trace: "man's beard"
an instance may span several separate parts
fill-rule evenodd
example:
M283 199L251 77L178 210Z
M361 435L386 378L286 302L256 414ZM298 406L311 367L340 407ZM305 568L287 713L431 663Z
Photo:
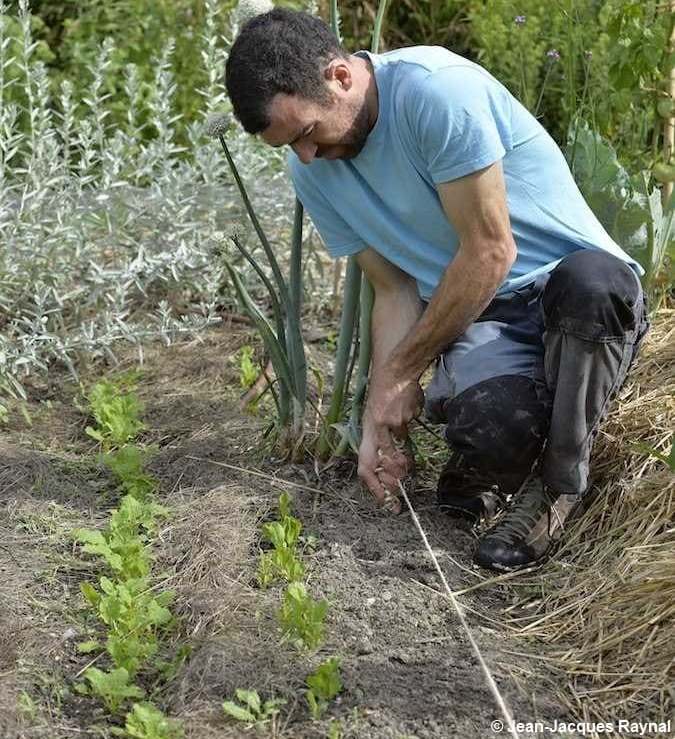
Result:
M367 105L364 103L358 110L351 126L342 138L334 144L344 147L344 152L340 154L339 159L351 159L357 156L365 146L369 134L371 130Z

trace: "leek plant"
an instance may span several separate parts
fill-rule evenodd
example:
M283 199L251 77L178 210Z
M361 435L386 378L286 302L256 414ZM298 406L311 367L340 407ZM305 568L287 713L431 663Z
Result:
M271 280L255 257L244 245L240 235L236 231L230 234L230 239L259 277L268 292L272 308L272 323L256 304L238 272L227 259L225 265L237 295L244 309L254 322L263 341L276 375L276 387L270 382L270 387L277 409L277 428L281 449L296 458L301 452L305 429L305 411L307 396L307 367L301 328L302 279L301 260L303 213L302 204L296 198L293 224L289 280L285 279L273 249L260 223L226 141L229 120L227 116L220 115L210 118L207 128L209 134L219 140L250 220L261 244L272 274Z
M307 367L300 324L302 293L301 256L303 212L302 204L296 199L294 216L289 279L285 280L276 257L257 216L226 140L230 120L226 115L215 115L208 120L207 133L219 140L248 215L262 247L271 272L271 279L254 255L245 247L238 232L231 233L229 238L260 278L269 295L272 311L272 321L257 306L233 265L227 260L225 266L243 308L255 322L275 371L276 382L270 386L277 410L277 422L282 450L294 456L300 455L305 432L305 412L307 400ZM343 454L349 445L356 452L359 442L359 430L371 358L370 326L373 301L372 286L364 279L354 257L348 261L344 292L344 303L337 349L333 390L329 407L317 445L318 456L325 458L332 453ZM375 23L371 48L374 53L378 51L387 0L380 0ZM347 423L341 423L353 367L357 364L355 392L352 399L350 417ZM340 38L337 0L330 0L330 24L336 36Z

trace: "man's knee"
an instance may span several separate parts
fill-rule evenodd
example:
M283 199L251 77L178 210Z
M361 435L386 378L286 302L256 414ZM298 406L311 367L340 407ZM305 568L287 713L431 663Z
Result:
M444 405L447 439L452 448L461 453L470 465L484 471L505 472L527 472L540 453L547 432L549 420L549 408L547 400L533 380L519 375L506 375L484 381L467 389Z
M570 254L552 271L542 297L542 303L547 328L567 330L585 338L596 339L620 338L635 327L636 311L642 300L642 290L637 276L628 264L605 252L586 249Z

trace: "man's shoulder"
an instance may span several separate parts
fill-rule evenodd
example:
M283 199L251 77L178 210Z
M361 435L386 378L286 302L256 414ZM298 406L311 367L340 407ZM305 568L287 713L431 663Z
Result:
M473 64L469 60L441 46L432 46L416 45L396 49L375 55L370 56L375 59L377 64L399 67L410 75L418 71L422 74L436 71L451 66L459 64Z
M469 59L440 46L412 46L398 49L375 56L377 66L385 67L388 72L396 77L395 89L415 89L434 84L435 80L442 79L449 81L456 80L460 82L468 78L497 82L485 68Z
M435 108L452 104L455 108L470 107L473 97L490 97L507 98L511 95L484 67L443 47L417 46L401 49L381 55L383 65L387 65L391 83L387 89L387 94L392 96L394 114L398 119L401 115L414 121L425 107Z

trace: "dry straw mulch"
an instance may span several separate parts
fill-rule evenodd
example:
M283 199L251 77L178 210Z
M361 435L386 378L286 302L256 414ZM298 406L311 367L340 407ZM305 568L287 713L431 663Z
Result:
M561 692L561 697L579 720L615 720L621 718L657 721L671 719L675 701L675 476L668 466L647 452L645 445L667 456L672 443L675 424L675 310L667 309L658 314L639 361L596 442L595 479L599 489L589 509L570 531L563 546L548 565L516 586L525 596L511 614L522 636L547 643L544 671Z

